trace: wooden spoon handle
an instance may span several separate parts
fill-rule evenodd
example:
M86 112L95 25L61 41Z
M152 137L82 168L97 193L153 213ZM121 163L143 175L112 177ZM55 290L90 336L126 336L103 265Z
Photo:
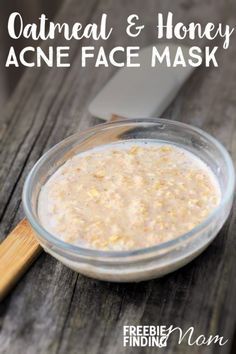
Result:
M34 233L30 225L26 219L23 219L13 230L0 245L0 299L1 301L4 297L26 271L42 250L34 235Z
M110 117L109 122L112 122L122 120L126 118L115 114L112 114L111 119Z
M4 298L4 297L26 271L40 253L42 249L35 237L32 229L27 220L23 219L16 227L6 238L0 245L0 300ZM115 121L120 120L125 118L113 114L110 121Z

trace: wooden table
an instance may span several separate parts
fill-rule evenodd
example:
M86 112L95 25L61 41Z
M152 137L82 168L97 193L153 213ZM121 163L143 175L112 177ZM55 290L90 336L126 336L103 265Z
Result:
M210 247L194 261L180 270L163 278L135 284L123 284L107 283L89 279L68 269L47 254L42 254L20 282L0 306L0 353L12 354L97 353L149 353L160 352L154 348L125 349L122 345L122 325L152 324L157 325L174 325L186 329L191 326L195 327L196 334L219 334L231 340L223 347L213 345L206 347L190 347L185 344L178 345L174 338L169 341L167 349L159 350L164 353L231 353L235 325L236 271L235 267L236 245L235 207L228 222ZM87 105L114 72L114 67L95 69L92 64L82 70L80 52L81 42L71 41L71 67L63 69L45 67L27 70L0 118L0 219L1 223L0 240L4 237L23 216L21 201L22 186L29 171L43 153L66 136L100 122L88 114ZM176 119L201 127L222 141L236 160L236 43L234 34L229 50L219 49L219 68L200 68L190 78L164 116L171 119ZM153 29L158 12L173 11L176 20L215 21L235 25L236 11L235 1L220 0L216 2L198 1L124 1L67 0L59 11L57 20L71 23L78 21L85 23L98 20L103 12L109 13L109 21L115 28L112 39L103 44L107 49L117 45L133 44L122 31L127 14L138 13L147 27L138 44L142 46L156 41ZM58 37L56 45L69 45L64 39ZM91 45L91 41L87 39L86 44Z

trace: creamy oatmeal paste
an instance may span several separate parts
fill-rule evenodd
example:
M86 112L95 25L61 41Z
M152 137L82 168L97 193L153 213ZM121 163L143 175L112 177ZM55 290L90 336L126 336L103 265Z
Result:
M136 249L151 246L174 238L190 230L203 221L220 202L220 190L215 177L208 167L198 158L186 151L173 145L166 145L138 142L133 143L118 143L77 155L68 161L54 173L42 189L39 199L39 217L45 228L62 240L89 248L105 250L125 250Z

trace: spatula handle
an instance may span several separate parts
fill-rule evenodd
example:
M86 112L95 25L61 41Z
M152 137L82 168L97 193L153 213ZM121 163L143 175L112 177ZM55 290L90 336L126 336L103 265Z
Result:
M23 219L13 230L0 245L0 299L1 301L4 297L26 271L32 263L40 253L42 249L35 237L32 229L27 220Z
M23 219L16 227L6 238L0 245L0 301L4 297L26 271L40 253L43 250L37 241L31 228L27 220ZM115 121L120 120L125 118L113 114L110 121Z
M111 119L110 117L109 122L112 122L122 120L126 118L115 114L112 114Z

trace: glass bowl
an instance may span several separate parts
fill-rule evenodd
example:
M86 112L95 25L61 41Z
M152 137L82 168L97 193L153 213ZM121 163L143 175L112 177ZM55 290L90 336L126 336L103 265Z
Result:
M159 277L178 269L189 262L202 252L216 236L229 215L233 199L235 179L233 163L226 149L215 139L203 131L192 126L175 121L154 118L146 119L126 119L122 121L102 124L82 132L77 133L64 140L45 153L35 165L27 177L23 191L23 205L26 216L34 231L39 242L44 250L72 269L87 276L102 280L121 282L138 281ZM74 155L98 146L115 142L137 140L153 142L170 143L188 150L199 157L212 169L218 180L222 194L221 203L204 221L189 232L181 235L177 238L151 247L129 251L102 251L84 248L64 242L51 234L42 226L38 217L37 208L38 198L41 188L51 175L68 159Z

